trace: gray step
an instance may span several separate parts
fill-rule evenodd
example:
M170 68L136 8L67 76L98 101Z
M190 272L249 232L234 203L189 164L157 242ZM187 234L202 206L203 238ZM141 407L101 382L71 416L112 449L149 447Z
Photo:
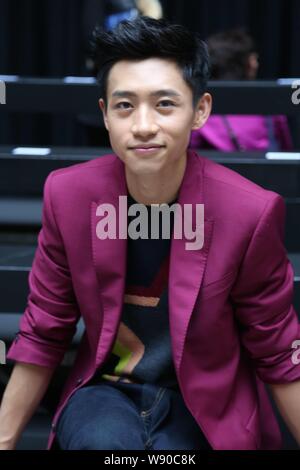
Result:
M43 184L47 176L51 171L96 158L112 152L111 148L104 147L100 148L83 147L71 148L49 148L50 155L12 155L13 147L0 147L0 197L18 197L35 198L42 197ZM237 153L228 153L198 150L198 153L228 167L267 189L277 192L287 198L300 197L300 160L290 160L286 158L279 160L270 160L266 158L264 153L253 152Z
M22 312L25 307L29 291L28 284L28 277L31 267L36 247L36 245L21 245L5 244L1 243L0 248L0 312L13 313ZM294 252L288 254L294 270L294 304L296 309L300 314L300 252Z

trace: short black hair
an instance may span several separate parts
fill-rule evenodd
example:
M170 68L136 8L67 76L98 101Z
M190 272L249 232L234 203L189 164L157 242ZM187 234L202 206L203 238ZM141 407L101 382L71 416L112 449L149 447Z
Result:
M183 78L192 91L194 108L201 97L206 90L210 72L210 63L207 45L199 36L198 32L191 32L181 25L170 23L164 19L156 19L146 16L140 16L134 19L121 21L112 31L106 31L101 27L97 26L92 33L91 48L91 56L94 62L94 68L101 91L101 96L107 104L107 80L108 74L113 65L121 60L142 60L154 57L173 60L182 71Z
M211 77L215 80L242 80L247 79L247 64L250 54L256 51L256 46L254 40L243 27L233 29L220 32L213 35L207 38L207 43L211 61Z

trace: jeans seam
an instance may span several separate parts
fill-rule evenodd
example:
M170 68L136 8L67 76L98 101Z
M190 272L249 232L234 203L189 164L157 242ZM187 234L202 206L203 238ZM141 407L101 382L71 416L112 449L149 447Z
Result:
M152 447L153 443L151 438L150 436L145 444L145 448L149 450L152 450Z
M165 389L161 388L157 394L153 404L152 404L151 408L147 410L143 410L143 415L144 417L149 416L155 407L161 400L165 392Z

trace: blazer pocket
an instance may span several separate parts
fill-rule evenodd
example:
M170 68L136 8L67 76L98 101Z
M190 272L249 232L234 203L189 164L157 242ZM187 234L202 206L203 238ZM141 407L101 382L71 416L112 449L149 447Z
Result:
M206 298L218 295L223 292L230 288L232 284L233 284L236 277L236 271L230 271L225 275L221 278L208 284L203 284L200 290L201 297L205 297Z

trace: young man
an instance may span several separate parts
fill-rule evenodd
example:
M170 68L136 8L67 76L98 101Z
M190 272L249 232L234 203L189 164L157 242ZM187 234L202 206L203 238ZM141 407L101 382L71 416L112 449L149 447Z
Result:
M47 178L44 190L43 224L29 280L30 294L19 332L7 356L17 362L4 396L0 413L0 448L14 448L22 430L39 403L72 338L78 318L82 315L86 328L77 357L54 418L48 448L77 449L277 449L281 446L279 429L263 383L269 384L281 411L296 439L300 442L300 366L295 346L300 336L298 320L292 305L293 273L283 242L285 206L281 196L258 186L234 172L187 149L191 130L204 125L211 111L211 96L205 92L209 66L206 48L199 38L182 27L146 17L120 23L115 31L95 34L95 48L101 86L100 105L114 154L53 172ZM143 205L151 217L151 204L177 204L177 208L191 207L193 229L198 207L204 207L204 223L196 224L196 232L203 233L203 243L196 249L187 249L188 236L148 238L124 237L124 214L110 217L116 224L116 237L105 238L100 216L120 207L120 196L128 198L128 207L136 202Z

